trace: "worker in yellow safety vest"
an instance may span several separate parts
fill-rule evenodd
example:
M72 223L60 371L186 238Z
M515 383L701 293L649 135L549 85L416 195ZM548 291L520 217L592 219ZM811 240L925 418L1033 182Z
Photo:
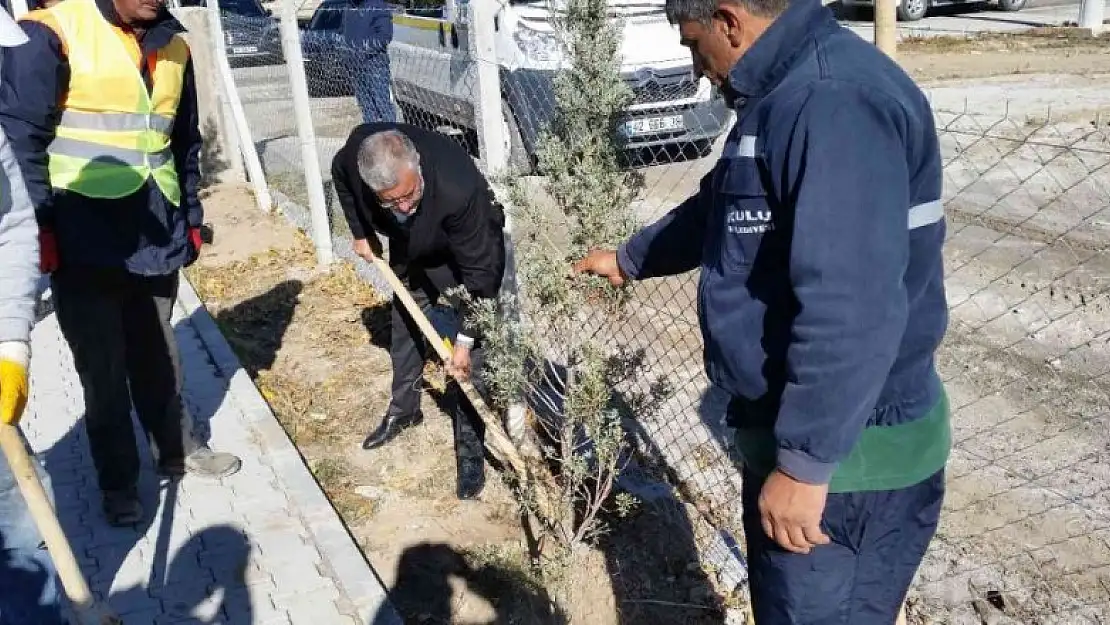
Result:
M54 310L72 353L85 395L85 427L98 478L104 511L110 525L131 525L145 518L137 490L140 462L130 416L132 407L152 444L159 476L173 480L187 473L216 479L237 472L241 463L236 456L211 450L194 434L192 418L183 405L180 360L171 322L181 268L197 260L201 245L202 208L198 196L202 139L199 131L195 79L183 28L159 0L66 0L23 16L20 23L29 41L5 57L0 89L0 124L12 140L39 223L42 271L50 273Z

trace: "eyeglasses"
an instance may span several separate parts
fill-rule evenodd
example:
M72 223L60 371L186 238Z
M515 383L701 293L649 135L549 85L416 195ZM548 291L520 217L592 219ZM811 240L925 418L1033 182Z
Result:
M418 184L408 193L403 196L389 200L383 200L379 197L379 202L381 207L388 210L396 210L399 206L417 202L420 198L424 185L424 180L421 171L418 175Z

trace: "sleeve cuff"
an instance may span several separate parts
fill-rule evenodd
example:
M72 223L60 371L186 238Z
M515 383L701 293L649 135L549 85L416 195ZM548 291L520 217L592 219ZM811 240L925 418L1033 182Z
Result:
M4 360L17 363L26 369L29 366L30 356L30 347L29 343L21 341L8 341L0 343L0 360Z
M461 333L456 333L455 343L464 348L469 349L473 347L475 339L471 337Z
M808 484L819 485L828 484L837 467L837 463L828 463L819 461L804 452L794 449L779 449L777 456L777 468L794 479Z
M617 251L617 262L620 269L626 277L634 280L638 278L640 269L638 265L632 258L628 251L628 241L619 247Z

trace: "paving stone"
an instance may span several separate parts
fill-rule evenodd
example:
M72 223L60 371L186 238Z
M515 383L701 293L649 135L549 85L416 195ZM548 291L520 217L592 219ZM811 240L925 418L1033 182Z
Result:
M187 477L175 484L160 487L152 474L144 435L135 436L144 457L140 489L148 517L134 529L108 527L101 516L99 493L83 426L83 394L69 352L52 314L39 323L33 334L32 396L22 428L47 469L60 520L95 596L108 602L128 625L203 623L211 625L342 625L353 622L336 605L381 606L386 594L260 396L241 371L235 371L233 356L187 283L183 284L175 321L185 375L185 403L213 448L241 455L244 469L234 476L213 482ZM343 579L332 578L330 571L343 571Z

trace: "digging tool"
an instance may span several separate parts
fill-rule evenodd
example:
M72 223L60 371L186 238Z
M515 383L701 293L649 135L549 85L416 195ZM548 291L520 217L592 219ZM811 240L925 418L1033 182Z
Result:
M508 465L527 482L535 482L538 478L536 469L522 457L503 428L499 420L489 409L470 381L456 379L456 382L486 427L486 445L493 455ZM414 300L408 290L384 260L375 255L372 263L386 279L395 294L415 322L428 343L432 345L441 361L446 364L451 360L451 349L446 341L440 336L424 313ZM536 503L542 518L553 519L552 508L542 489L535 489Z
M56 568L61 584L77 612L81 625L123 625L123 621L105 606L95 601L57 518L40 480L21 433L15 426L0 423L0 448L6 458L37 528L45 543Z

